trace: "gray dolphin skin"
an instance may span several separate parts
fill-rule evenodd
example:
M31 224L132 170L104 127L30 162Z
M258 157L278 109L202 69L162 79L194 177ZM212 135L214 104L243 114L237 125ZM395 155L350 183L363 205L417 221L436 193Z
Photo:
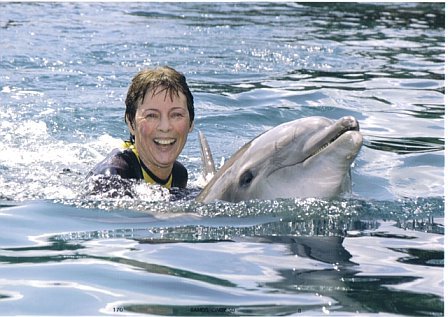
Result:
M217 200L233 202L255 199L265 200L280 198L331 198L351 189L350 167L361 147L364 139L359 131L359 125L355 117L347 116L335 121L322 117L307 117L288 122L277 126L263 133L242 147L224 164L203 189L196 199L200 202L207 203ZM214 173L214 166L209 146L204 135L200 132L200 140L204 170L208 173Z

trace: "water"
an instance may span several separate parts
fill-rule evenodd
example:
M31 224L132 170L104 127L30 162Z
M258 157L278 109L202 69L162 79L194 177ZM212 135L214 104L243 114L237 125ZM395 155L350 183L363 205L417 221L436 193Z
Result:
M445 6L439 3L363 4L229 3L221 4L197 3L2 3L0 11L0 288L0 315L127 315L131 314L199 316L216 315L335 315L443 316L443 289L444 247L444 84ZM125 95L131 76L144 67L168 64L185 73L195 98L197 124L180 158L189 170L192 193L202 184L197 128L206 134L218 164L253 137L271 127L296 118L319 115L335 119L348 114L358 118L365 141L352 169L353 190L350 196L327 201L291 199L229 203L197 204L190 197L174 202L165 191L137 184L138 199L105 199L81 196L85 174L128 134L123 120Z

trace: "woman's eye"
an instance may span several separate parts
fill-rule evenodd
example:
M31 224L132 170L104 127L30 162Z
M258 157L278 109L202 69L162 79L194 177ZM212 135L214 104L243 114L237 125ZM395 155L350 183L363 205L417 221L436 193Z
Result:
M175 118L180 118L184 117L184 114L179 112L174 112L173 114L172 112L172 117Z
M158 114L154 113L150 113L146 115L146 118L151 119L156 119L158 118Z

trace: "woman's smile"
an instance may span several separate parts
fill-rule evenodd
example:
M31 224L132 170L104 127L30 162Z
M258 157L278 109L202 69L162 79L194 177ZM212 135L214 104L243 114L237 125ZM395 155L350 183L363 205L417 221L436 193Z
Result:
M164 146L168 146L173 145L176 141L176 139L174 138L155 138L154 141L157 145Z

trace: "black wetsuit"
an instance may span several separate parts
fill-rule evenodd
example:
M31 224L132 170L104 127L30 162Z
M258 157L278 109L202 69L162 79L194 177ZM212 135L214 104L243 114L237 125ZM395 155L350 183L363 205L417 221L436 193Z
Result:
M133 179L138 180L144 180L149 183L161 185L169 189L174 188L186 188L188 177L188 173L186 169L180 162L176 161L174 163L171 175L168 179L163 180L154 175L139 159L132 149L128 148L124 149L115 149L102 161L95 166L86 177L93 180L92 176L96 175L105 176L94 180L93 187L90 187L89 194L104 193L111 189L123 189L125 195L134 196L129 189L130 184L127 180ZM107 181L103 181L106 177Z

